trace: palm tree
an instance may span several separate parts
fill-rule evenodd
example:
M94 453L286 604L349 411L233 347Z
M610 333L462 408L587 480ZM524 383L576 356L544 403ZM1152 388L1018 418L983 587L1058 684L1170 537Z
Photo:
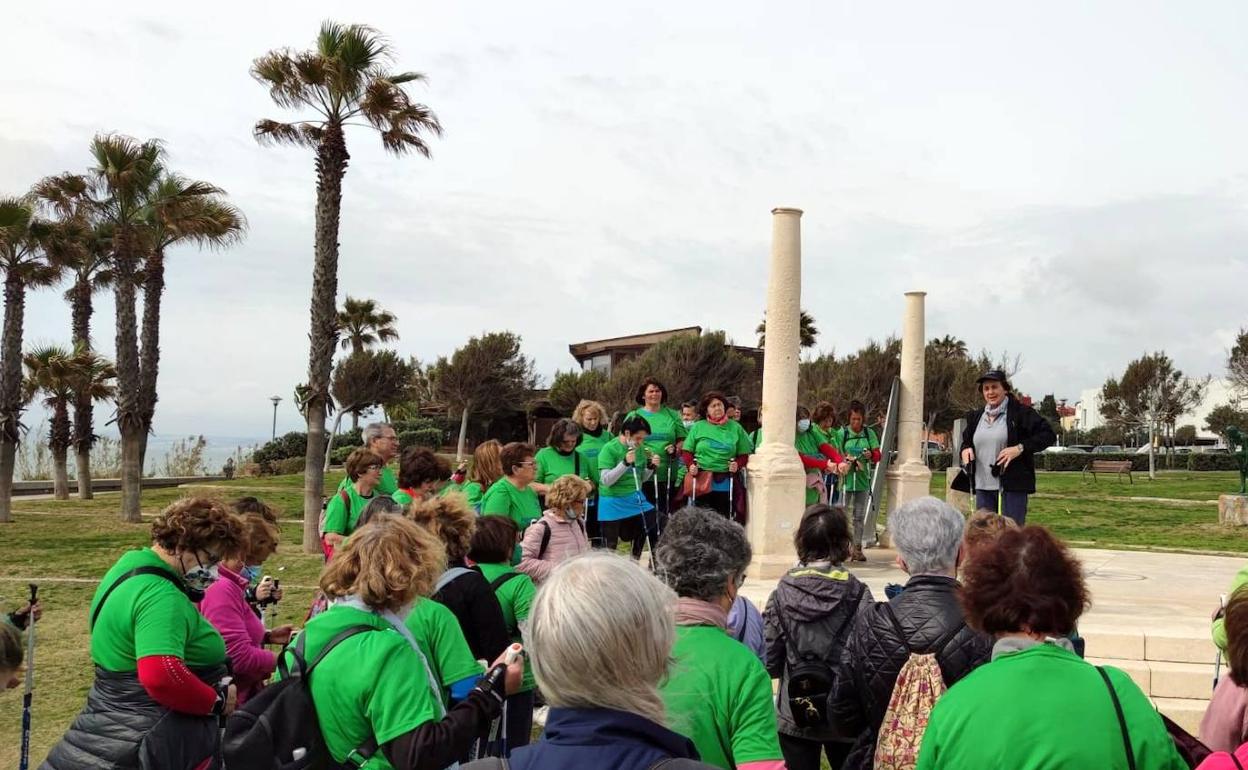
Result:
M39 199L64 219L81 222L84 228L77 248L67 249L61 259L72 280L64 298L70 304L72 341L76 349L90 350L92 346L90 333L94 293L111 287L112 277L112 226L98 220L94 214L91 182L85 175L63 174L46 178L36 185L35 192ZM87 391L75 395L73 440L76 458L76 476L79 499L93 499L90 454L97 437L94 431L94 399Z
M931 340L928 344L929 349L934 353L946 358L967 358L968 354L968 349L966 343L960 339L950 335L946 335L940 338Z
M54 225L37 217L34 196L0 198L0 270L4 276L4 307L3 330L0 340L0 522L11 522L11 496L16 450L20 428L20 416L23 409L22 388L22 351L25 294L28 289L49 286L55 283L60 274L60 267L49 259L45 246L54 235Z
M819 333L814 320L806 311L801 309L799 319L799 344L802 349L808 349L814 347ZM764 318L756 328L755 332L759 335L758 348L765 348L766 317L764 312Z
M239 210L225 201L222 190L206 182L188 180L176 174L164 173L148 193L144 217L143 239L147 250L141 270L141 284L143 288L143 311L140 342L141 347L139 412L141 425L140 469L145 458L147 439L150 434L157 400L157 383L160 354L159 341L161 300L165 284L165 255L167 249L180 243L193 243L202 247L224 247L241 239L246 226L245 219Z
M412 101L403 85L424 80L418 72L391 73L387 68L395 52L377 31L362 25L344 25L328 21L322 24L314 50L297 52L287 49L271 51L253 62L252 77L268 88L271 97L280 108L311 110L313 116L290 123L264 119L255 124L254 135L261 143L290 144L311 148L316 154L317 188L309 366L303 407L308 426L304 497L304 549L310 553L316 552L318 515L321 504L326 417L330 400L330 383L337 332L337 288L338 240L343 180L349 159L344 131L347 125L364 125L378 131L384 148L397 155L415 152L428 158L430 151L423 136L441 134L441 126L430 108Z
M117 379L116 420L121 437L122 452L121 473L122 479L121 516L124 521L139 522L144 424L141 407L140 368L136 311L136 289L148 203L148 196L163 172L163 150L156 140L142 142L117 134L96 135L90 145L96 165L90 171L95 209L101 221L110 227L112 232L113 280L116 315L116 361Z
M399 335L394 326L398 317L387 311L379 309L375 300L370 299L358 300L347 295L343 308L338 313L338 325L342 336L341 345L344 350L351 349L353 355L359 355L369 348L379 344L398 340ZM358 428L359 418L359 411L351 411L352 429Z

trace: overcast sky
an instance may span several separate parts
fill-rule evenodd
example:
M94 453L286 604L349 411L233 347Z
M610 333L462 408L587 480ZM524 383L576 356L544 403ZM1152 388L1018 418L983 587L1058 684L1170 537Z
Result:
M803 207L804 305L818 321L820 347L844 353L898 331L904 290L927 290L929 335L957 334L972 346L1023 355L1022 388L1074 399L1147 350L1164 349L1190 374L1218 373L1248 300L1248 6L1238 2L864 3L653 2L299 3L11 3L1 30L0 193L21 193L43 175L86 168L88 140L99 130L165 140L174 169L225 187L251 223L246 242L226 252L177 251L169 259L157 432L252 436L268 434L272 393L287 396L306 371L315 176L309 150L259 147L250 135L257 117L289 119L248 75L249 62L272 47L309 47L322 18L371 24L391 37L399 67L429 74L416 96L437 111L446 131L431 160L387 157L364 129L347 135L352 158L344 189L340 293L374 298L399 316L400 352L429 360L485 330L516 330L544 376L572 366L568 343L687 325L722 329L749 345L764 304L771 207ZM28 300L27 342L68 341L69 312L58 291ZM113 349L112 299L101 295L94 324L98 347ZM301 423L288 399L279 412L279 431Z

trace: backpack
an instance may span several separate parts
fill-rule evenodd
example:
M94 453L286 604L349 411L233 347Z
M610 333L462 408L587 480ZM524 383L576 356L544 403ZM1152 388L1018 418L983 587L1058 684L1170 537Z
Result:
M937 641L929 653L917 653L911 650L908 659L899 672L878 734L873 767L877 770L914 770L921 744L933 706L946 689L937 656L943 649L963 628L964 623L960 623ZM900 637L904 642L905 636L890 605L884 607Z
M857 591L842 602L848 608L829 638L818 632L828 626L831 615L819 624L797 624L785 629L799 660L788 672L787 700L793 724L805 730L829 727L828 705L837 680L842 671L839 652L843 648L845 631L854 618L865 589L861 583L857 583ZM744 618L742 626L744 636Z
M232 770L329 770L333 768L361 768L379 748L373 737L353 751L344 764L332 760L321 732L309 684L311 671L340 643L354 635L375 630L373 626L359 625L345 629L330 639L309 665L304 655L305 632L300 633L289 650L296 665L295 671L288 670L286 648L278 657L280 680L263 688L227 719L222 746L225 763Z
M541 540L536 559L540 561L548 550L552 535L552 529L549 522L543 518L538 520L543 529Z
M459 578L473 572L470 568L459 566L448 568L438 579L430 596L435 596L441 592L444 588Z

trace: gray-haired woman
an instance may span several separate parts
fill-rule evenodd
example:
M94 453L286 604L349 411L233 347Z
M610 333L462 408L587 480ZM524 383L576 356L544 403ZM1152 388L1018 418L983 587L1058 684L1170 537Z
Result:
M630 560L606 551L593 551L561 563L542 586L533 602L525 634L535 679L550 706L543 741L514 750L506 764L514 770L581 770L592 767L613 770L645 770L671 758L696 759L698 753L689 739L664 726L665 710L657 685L668 673L674 636L673 615L676 597L658 580ZM485 770L501 767L497 759L466 764L465 770Z
M771 770L782 765L770 677L755 653L726 634L727 614L743 584L752 553L741 526L710 509L688 508L674 512L655 552L656 573L679 595L673 671L662 689L673 727L693 740L703 760L720 767L750 770Z

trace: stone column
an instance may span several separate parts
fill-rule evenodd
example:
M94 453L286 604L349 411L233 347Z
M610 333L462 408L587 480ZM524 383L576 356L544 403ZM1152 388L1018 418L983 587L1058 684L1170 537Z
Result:
M762 401L760 412L764 441L751 458L748 467L749 520L748 532L754 554L748 576L757 579L776 579L785 573L796 560L792 538L805 506L805 472L794 446L800 345L799 330L801 279L800 209L778 208L773 210L773 228L766 310L767 340L764 356Z
M925 292L906 292L902 338L897 449L897 462L887 471L888 507L894 509L909 500L928 495L931 475L922 458L924 411L925 316L924 305Z

